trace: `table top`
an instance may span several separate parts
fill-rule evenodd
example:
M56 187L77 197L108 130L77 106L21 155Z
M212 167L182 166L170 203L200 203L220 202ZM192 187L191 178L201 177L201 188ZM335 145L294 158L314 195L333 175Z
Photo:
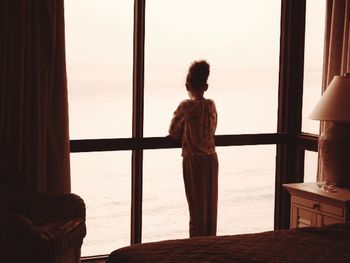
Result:
M328 191L323 189L324 182L313 182L309 183L297 183L283 184L283 188L284 186L291 194L295 194L303 196L309 196L310 198L315 197L320 197L324 199L331 199L350 204L350 188L343 188L335 187L331 190Z

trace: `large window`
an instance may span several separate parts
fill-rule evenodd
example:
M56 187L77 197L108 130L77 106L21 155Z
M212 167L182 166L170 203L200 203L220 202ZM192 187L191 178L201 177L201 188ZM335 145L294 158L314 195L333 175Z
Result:
M193 60L205 59L212 65L207 96L216 102L219 119L216 139L219 162L219 185L218 234L222 235L270 230L276 227L276 205L279 201L275 193L281 190L282 177L275 165L279 155L278 146L295 143L293 126L285 132L277 133L277 119L282 106L279 96L286 89L280 81L281 73L288 72L280 68L291 62L287 59L281 63L280 40L287 36L279 21L285 17L281 12L297 12L291 23L298 23L303 13L291 5L303 5L302 1L277 0L255 1L209 0L148 0L146 6L144 0L127 1L113 0L76 0L65 1L68 84L71 145L71 167L72 191L82 197L86 203L88 233L83 245L82 256L107 254L119 247L134 243L187 237L189 217L182 176L180 146L166 137L171 117L180 101L187 98L184 83L188 67ZM304 85L303 116L308 113L316 100L314 95L320 92L321 37L324 19L313 6L320 6L318 0L309 1L307 6ZM305 151L305 181L314 181L317 153ZM303 131L317 134L318 122L310 123L303 117ZM315 138L302 137L300 141L308 145L311 138L314 143L307 150L315 151ZM289 214L289 208L279 212ZM319 46L314 50L309 48L315 44ZM138 112L136 106L142 107Z

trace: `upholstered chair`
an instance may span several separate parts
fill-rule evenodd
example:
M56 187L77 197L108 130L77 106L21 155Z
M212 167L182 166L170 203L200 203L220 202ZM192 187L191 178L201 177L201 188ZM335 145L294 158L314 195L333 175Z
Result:
M45 193L0 193L0 262L32 262L41 263L62 262L67 263L80 262L80 252L83 239L86 235L85 214L85 205L83 200L75 194Z

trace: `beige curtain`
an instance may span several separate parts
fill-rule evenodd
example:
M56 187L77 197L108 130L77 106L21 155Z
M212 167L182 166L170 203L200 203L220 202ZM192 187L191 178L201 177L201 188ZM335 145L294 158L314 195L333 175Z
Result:
M63 0L0 0L0 7L0 163L0 186L26 191L43 192L43 191L70 192L70 186L68 116L67 86L66 75L64 25L64 11Z
M338 75L346 73L350 71L350 63L349 59L350 55L350 50L349 46L350 42L349 36L350 10L350 0L328 0L326 10L326 21L325 44L324 64L323 81L323 90L325 90L327 86L331 81L333 79L334 75Z
M350 0L327 0L326 13L326 19L324 59L323 76L323 92L325 90L335 75L342 75L350 71L350 38L349 33L350 27ZM322 165L319 165L318 175L318 179L322 181ZM321 132L326 129L327 124L324 122L321 123ZM320 159L318 164L321 164Z

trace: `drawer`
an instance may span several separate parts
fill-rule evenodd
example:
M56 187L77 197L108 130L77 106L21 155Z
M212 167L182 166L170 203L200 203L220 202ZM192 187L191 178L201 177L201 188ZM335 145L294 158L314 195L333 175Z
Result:
M322 219L322 225L328 225L338 223L343 223L343 221L338 219L326 216L323 216Z
M328 213L336 216L343 217L344 215L344 209L345 208L332 205L314 200L292 195L291 199L293 204L306 207L307 208L317 211Z
M315 219L315 213L304 209L297 209L297 218L296 216L297 222L297 226L298 228L305 227L310 227L314 225Z

